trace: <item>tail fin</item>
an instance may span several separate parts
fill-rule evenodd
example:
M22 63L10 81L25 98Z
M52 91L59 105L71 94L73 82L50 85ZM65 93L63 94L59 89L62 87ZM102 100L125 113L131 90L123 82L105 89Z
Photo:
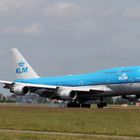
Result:
M35 78L39 78L39 77L29 64L21 54L15 47L13 50L12 48L12 53L14 57L16 72L16 78L19 79L28 79Z

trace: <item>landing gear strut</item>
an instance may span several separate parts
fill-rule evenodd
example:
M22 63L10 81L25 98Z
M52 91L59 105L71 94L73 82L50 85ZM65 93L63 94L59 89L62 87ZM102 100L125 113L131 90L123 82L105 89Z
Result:
M103 102L103 99L100 99L100 101L97 105L98 108L102 108L107 106L107 104L104 100Z

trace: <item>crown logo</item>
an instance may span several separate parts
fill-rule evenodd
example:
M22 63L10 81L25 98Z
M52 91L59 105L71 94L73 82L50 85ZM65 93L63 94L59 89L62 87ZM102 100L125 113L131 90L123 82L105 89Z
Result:
M22 61L17 64L19 65L17 66L22 67L26 64Z

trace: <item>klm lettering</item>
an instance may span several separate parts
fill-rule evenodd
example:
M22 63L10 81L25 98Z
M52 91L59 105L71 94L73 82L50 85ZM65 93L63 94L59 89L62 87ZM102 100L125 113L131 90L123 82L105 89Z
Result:
M28 71L28 67L23 67L21 68L16 68L16 74L25 73L29 72Z

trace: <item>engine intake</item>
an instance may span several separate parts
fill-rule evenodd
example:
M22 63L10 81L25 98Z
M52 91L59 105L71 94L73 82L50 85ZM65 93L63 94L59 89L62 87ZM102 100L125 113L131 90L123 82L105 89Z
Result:
M12 92L16 94L17 95L25 95L29 93L30 93L30 88L26 86L22 86L19 85L15 86L14 86L12 90Z
M77 97L77 93L73 91L69 90L64 90L60 92L59 95L62 100L75 100Z

